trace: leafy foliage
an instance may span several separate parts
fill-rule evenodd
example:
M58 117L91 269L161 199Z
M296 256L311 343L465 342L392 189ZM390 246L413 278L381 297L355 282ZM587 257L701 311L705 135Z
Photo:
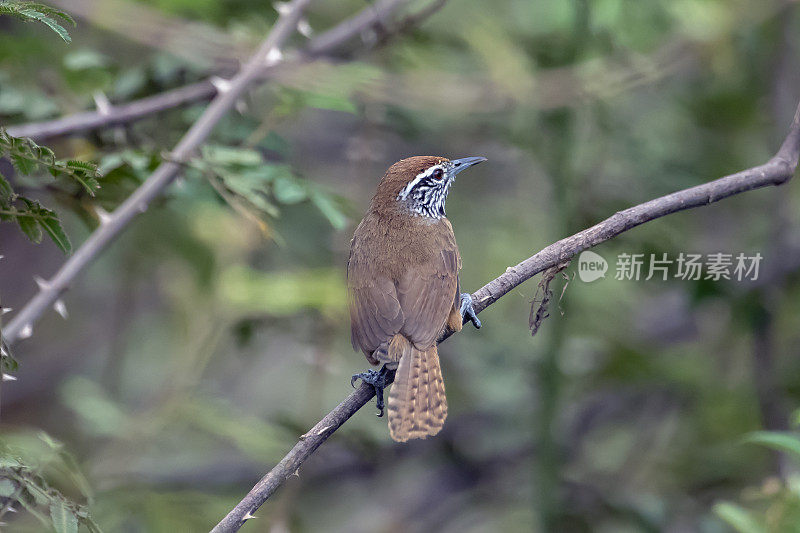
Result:
M100 175L95 164L77 160L58 160L50 148L39 145L30 139L13 137L0 127L0 154L7 156L20 174L29 175L41 169L46 169L53 177L77 182L84 192L93 197L100 186L98 180ZM33 243L41 243L44 233L65 253L69 253L72 247L68 237L62 228L60 220L55 212L43 206L37 201L16 193L7 179L0 172L0 220L15 220L23 232Z
M749 490L742 502L736 503L728 501L719 502L714 507L715 513L738 533L778 533L786 531L795 531L800 523L800 480L791 474L786 484L774 477L767 478L761 487ZM800 432L757 431L749 434L742 440L743 444L755 444L777 452L785 453L787 458L796 464L800 463ZM800 412L795 413L795 420Z
M348 221L341 208L341 201L320 186L296 176L289 165L266 162L258 150L217 145L207 145L202 148L201 156L192 160L191 166L207 177L219 194L235 208L241 210L262 221L267 217L278 217L280 213L279 204L291 205L306 201L310 202L328 221L335 230L342 230Z
M68 32L61 24L66 23L75 26L75 20L67 13L55 8L40 3L23 1L9 0L3 0L0 4L0 15L10 15L25 21L37 21L43 23L51 29L63 39L66 43L71 43L71 38Z
M86 507L75 503L53 487L48 479L50 474L71 480L73 484L84 492L84 497L89 498L87 482L76 466L74 458L65 451L62 444L56 441L44 433L40 433L36 439L23 435L6 436L0 443L0 519L12 509L22 507L46 527L52 528L58 533L77 533L79 525L83 525L92 533L99 533L101 530L89 513ZM26 444L24 449L19 447L22 442ZM37 450L34 455L30 450Z

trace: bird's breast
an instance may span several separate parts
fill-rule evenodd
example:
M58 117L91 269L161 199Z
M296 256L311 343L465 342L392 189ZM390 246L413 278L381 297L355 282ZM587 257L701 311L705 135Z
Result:
M444 247L455 246L452 228L446 218L439 219L403 214L392 216L383 216L373 213L368 213L355 232L351 249L351 261L363 262L366 271L373 275L381 275L397 281L408 269L428 264L440 255Z

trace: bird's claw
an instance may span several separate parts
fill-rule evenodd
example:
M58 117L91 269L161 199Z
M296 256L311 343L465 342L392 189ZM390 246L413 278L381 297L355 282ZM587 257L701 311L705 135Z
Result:
M468 321L472 323L476 329L480 329L482 324L478 318L473 306L473 301L472 296L468 293L462 293L460 296L460 311L463 318L463 322L465 325Z
M372 386L375 390L376 398L376 406L378 410L377 417L384 417L384 389L387 385L386 380L387 370L385 365L378 371L371 369L365 371L354 375L351 378L351 386L355 387L355 383L359 378L363 382Z

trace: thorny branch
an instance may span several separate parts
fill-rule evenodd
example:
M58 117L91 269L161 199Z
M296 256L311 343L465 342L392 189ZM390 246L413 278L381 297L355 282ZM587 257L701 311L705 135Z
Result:
M8 134L17 137L29 137L37 141L98 129L127 124L161 112L184 105L211 100L218 92L218 76L210 76L208 79L120 105L114 105L107 109L83 112L56 119L7 127ZM333 28L313 37L294 59L298 61L308 61L329 55L354 37L362 34L376 25L383 27L391 14L410 2L410 0L380 0ZM420 14L409 16L399 22L397 31L387 32L389 36L379 35L379 39L388 39L391 34L408 30L409 24L417 22L422 18ZM273 69L264 68L260 74L260 82L271 76ZM446 0L436 0L432 5L437 8ZM429 8L423 14L428 15Z
M791 179L797 167L800 154L800 104L798 104L788 135L776 155L764 164L700 185L672 193L618 212L592 227L552 244L513 267L472 294L476 313L483 311L511 290L540 272L558 267L582 251L613 238L622 233L639 225L676 212L710 204L731 196L762 187L782 185ZM374 388L364 383L359 387L308 432L300 437L299 441L269 473L264 476L212 531L212 533L236 532L256 511L299 467L320 445L374 396ZM452 335L453 331L445 331L438 340L439 344Z
M40 283L40 290L15 316L4 330L4 337L9 344L32 333L33 324L69 287L74 280L127 226L135 217L143 212L182 171L181 161L186 161L205 140L219 121L253 83L261 80L281 63L283 55L280 48L294 31L305 7L311 0L294 0L282 9L282 13L269 35L239 73L226 83L224 89L212 87L216 95L201 117L196 121L170 154L140 187L111 214L104 218L101 224L50 280ZM309 44L306 53L312 56L327 53L379 22L383 22L397 9L411 0L380 0L330 30L321 34ZM204 90L198 83L195 90Z

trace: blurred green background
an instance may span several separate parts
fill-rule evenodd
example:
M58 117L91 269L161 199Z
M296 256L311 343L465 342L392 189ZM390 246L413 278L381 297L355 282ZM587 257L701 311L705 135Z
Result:
M349 376L368 365L350 346L344 282L349 239L386 167L409 155L486 156L490 161L458 177L447 205L463 257L462 288L473 291L539 249L631 205L764 162L779 148L800 96L800 14L796 2L769 0L569 0L450 0L426 20L395 35L392 22L331 58L287 71L248 95L215 131L199 162L116 241L65 296L68 320L50 311L15 348L18 381L2 383L0 441L65 495L84 505L105 531L204 531L214 525L302 434L350 392ZM799 188L791 182L646 224L594 249L611 264L606 278L588 284L575 277L576 261L552 285L557 298L538 334L532 338L527 324L538 281L527 281L481 315L484 329L467 328L440 347L451 413L440 436L398 446L371 404L347 422L251 520L242 531L362 531L765 532L800 531L800 484L794 410L800 402ZM277 15L269 3L240 0L60 0L51 3L79 19L68 46L43 26L0 17L0 125L9 126L92 109L98 96L119 104L229 71L263 38ZM93 204L111 210L147 176L203 109L196 105L164 112L131 125L48 141L59 156L98 161L105 176L96 199L44 179L16 177L14 185L59 212L76 248L97 224ZM758 281L614 280L614 262L621 252L677 256L681 253L763 254ZM0 294L4 306L19 309L37 291L33 276L51 277L65 258L51 242L33 246L11 223L2 223L0 238ZM369 5L360 0L311 3L307 21L317 34ZM9 531L41 531L43 523L24 510L4 517ZM426 2L413 2L403 15L426 8Z

